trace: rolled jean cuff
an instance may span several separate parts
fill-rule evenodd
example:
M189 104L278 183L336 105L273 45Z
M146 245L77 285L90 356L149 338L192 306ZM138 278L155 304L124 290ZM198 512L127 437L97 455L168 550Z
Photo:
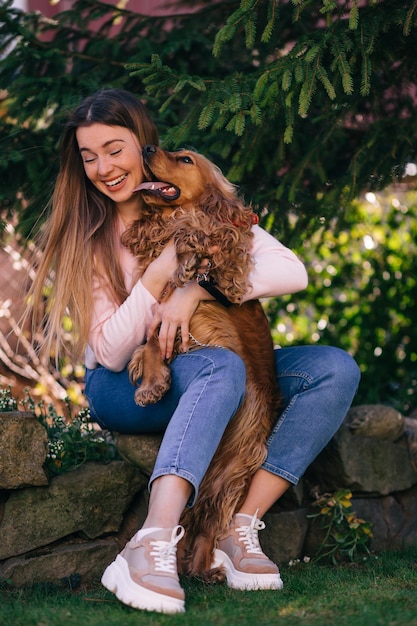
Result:
M269 472L286 480L294 485L297 485L300 479L289 472L280 468L278 468L266 462L260 468Z
M163 476L170 475L177 476L184 479L190 483L193 488L193 492L188 501L186 505L187 507L191 508L194 504L197 498L198 492L199 483L195 477L191 474L185 470L178 468L160 468L153 473L150 479L148 485L148 489L150 493L153 481L158 478Z

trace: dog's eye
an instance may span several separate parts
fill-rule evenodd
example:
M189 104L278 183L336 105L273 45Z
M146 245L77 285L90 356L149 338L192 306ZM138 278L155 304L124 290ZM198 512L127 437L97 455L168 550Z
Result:
M188 156L180 156L178 159L178 160L188 164L193 164L193 160Z

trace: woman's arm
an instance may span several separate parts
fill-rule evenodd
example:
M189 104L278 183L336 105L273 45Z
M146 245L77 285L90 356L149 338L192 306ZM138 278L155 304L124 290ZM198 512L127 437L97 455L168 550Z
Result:
M135 348L146 340L147 335L155 333L161 323L159 334L161 353L168 358L171 354L177 329L181 329L183 340L183 349L187 350L189 322L200 301L214 299L193 280L184 288L176 289L167 303L158 304L158 299L175 266L175 256L172 249L166 247L160 257L149 266L142 278L133 287L130 295L120 307L116 306L104 289L96 284L94 292L94 317L89 339L90 349L86 354L86 367L95 367L97 361L109 369L120 372L127 364ZM307 287L307 274L304 266L296 255L259 226L254 226L253 256L255 265L250 277L252 286L245 300L261 297L272 297L296 292ZM134 269L134 258L129 255L129 261Z
M257 225L252 228L254 235L252 254L254 261L254 268L251 273L250 280L252 287L248 292L244 300L267 297L274 297L293 293L306 289L308 282L307 272L304 265L295 254L262 228Z
M153 308L156 303L155 299L145 288L139 279L126 300L119 307L115 304L102 286L94 285L94 305L93 318L89 336L89 348L86 354L86 367L93 368L99 363L112 371L121 371L129 361L134 350L137 346L144 342L146 335L146 330L153 317Z
M166 285L176 266L176 257L173 244L168 244L158 258L151 263L141 278L133 287L130 294L119 307L111 297L111 293L96 276L94 280L93 291L93 311L91 327L89 337L89 346L86 352L86 366L93 369L98 363L114 371L121 371L127 364L130 359L135 348L145 340L148 327L153 319L156 305ZM133 276L135 272L135 260L126 249L122 252L124 269L127 276Z
M253 226L254 235L252 251L254 267L250 277L252 288L248 292L243 301L265 297L273 297L293 293L306 288L308 282L306 269L296 255L263 229L258 226ZM181 289L176 289L168 301L157 305L155 309L155 316L149 328L148 335L155 333L160 323L159 340L162 357L170 358L178 328L182 331L182 350L187 351L189 340L188 332L190 320L200 301L214 299L209 293L199 286L194 280Z

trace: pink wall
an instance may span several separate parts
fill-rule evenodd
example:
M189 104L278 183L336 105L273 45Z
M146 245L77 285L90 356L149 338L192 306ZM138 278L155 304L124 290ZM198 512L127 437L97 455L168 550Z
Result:
M187 9L181 9L179 0L125 0L125 9L148 15L162 15L166 14L177 13L181 11L193 12L199 9L199 3L195 2L193 7L187 6ZM74 0L59 0L52 4L50 0L26 0L26 4L27 10L32 11L38 10L48 17L52 17L55 13L70 9L74 3ZM116 5L119 0L102 0L111 5ZM174 5L171 9L169 5Z

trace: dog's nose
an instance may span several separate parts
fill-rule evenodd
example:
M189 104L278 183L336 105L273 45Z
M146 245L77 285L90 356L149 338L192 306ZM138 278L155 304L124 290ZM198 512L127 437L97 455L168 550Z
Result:
M142 150L142 153L145 157L157 151L157 147L154 145L145 145Z

